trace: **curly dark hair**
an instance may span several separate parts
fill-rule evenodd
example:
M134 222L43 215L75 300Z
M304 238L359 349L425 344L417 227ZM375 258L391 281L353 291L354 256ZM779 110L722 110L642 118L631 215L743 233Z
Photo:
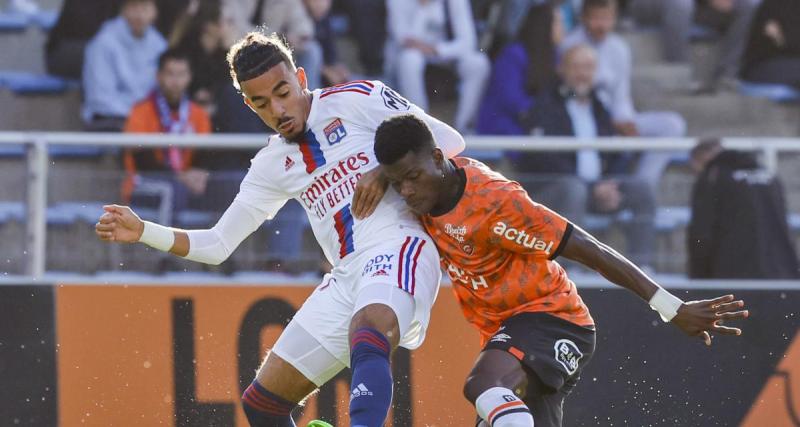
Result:
M255 31L249 33L230 48L227 55L227 59L234 84L238 90L240 82L246 81L261 75L283 61L292 72L296 69L291 50L286 43L275 33L267 35L260 31Z
M389 165L393 164L404 157L410 152L419 153L426 149L431 149L435 148L434 138L430 129L424 121L412 114L404 114L388 118L380 124L376 131L374 149L378 163Z

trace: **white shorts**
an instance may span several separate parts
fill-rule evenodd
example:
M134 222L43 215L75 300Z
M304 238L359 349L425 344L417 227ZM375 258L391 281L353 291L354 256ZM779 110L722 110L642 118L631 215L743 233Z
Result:
M322 385L349 364L349 327L353 315L367 305L378 303L391 307L397 316L401 337L400 346L415 350L424 340L430 316L430 310L436 298L441 277L438 252L430 238L421 234L390 239L363 250L345 264L334 268L331 274L326 275L311 295L302 306L274 345L273 352L296 368L315 384Z

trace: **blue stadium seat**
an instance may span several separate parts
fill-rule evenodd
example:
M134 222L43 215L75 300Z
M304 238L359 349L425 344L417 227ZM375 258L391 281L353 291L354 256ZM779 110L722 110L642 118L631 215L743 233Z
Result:
M20 222L24 221L25 217L25 203L18 201L0 201L0 224L11 221Z
M30 20L30 16L26 14L17 12L0 12L0 32L19 32L23 31L28 27Z
M61 202L49 207L47 213L48 223L59 224L71 224L79 221L92 224L96 222L99 217L103 212L102 207L105 203L97 201L74 201L72 202Z
M691 210L689 207L681 206L670 206L657 208L655 220L656 229L660 232L670 232L676 229L686 227L691 219Z
M24 156L25 152L25 146L21 144L0 144L0 158L5 157L20 157Z
M36 25L43 30L48 31L52 29L55 25L58 19L59 15L59 10L43 10L38 12L37 12L31 16L32 23Z
M97 157L108 151L110 149L97 146L57 145L50 145L48 148L48 152L51 157L62 158L76 158Z
M791 213L787 215L787 220L789 227L790 231L800 232L800 213Z
M176 226L187 228L205 228L214 222L216 215L215 213L207 211L191 210L185 210L177 213L176 217L174 221Z
M77 82L73 82L56 76L17 71L0 71L0 85L6 87L16 94L60 94L73 87L77 87Z
M794 88L786 85L762 83L758 83L742 81L739 87L739 91L742 95L759 98L766 98L776 102L800 102L800 90Z

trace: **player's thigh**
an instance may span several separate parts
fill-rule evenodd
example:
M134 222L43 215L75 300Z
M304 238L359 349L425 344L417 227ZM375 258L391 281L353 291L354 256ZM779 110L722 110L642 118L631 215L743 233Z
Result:
M527 387L523 400L528 407L534 419L534 425L537 427L561 427L563 418L563 405L566 394L554 391L549 386L545 385L537 375L533 371L528 371Z
M350 279L354 284L354 296L353 316L350 326L351 332L363 327L374 328L386 334L393 346L399 345L409 349L416 349L424 340L432 306L437 296L441 274L438 251L428 236L405 236L389 239L384 243L366 251L350 270Z
M320 386L324 384L341 371L345 366L339 359L332 354L309 332L296 322L292 321L286 328L265 360L257 374L257 381L267 389L290 401L299 402Z
M464 396L473 404L482 393L493 387L504 387L513 391L519 396L523 396L527 388L527 374L519 360L506 351L497 349L488 349L480 353L464 385Z
M354 315L350 327L350 337L356 331L363 328L369 328L374 329L384 334L390 343L392 348L396 348L399 344L402 336L407 332L415 316L415 302L413 296L400 288L384 283L377 282L368 285L360 290L356 298Z

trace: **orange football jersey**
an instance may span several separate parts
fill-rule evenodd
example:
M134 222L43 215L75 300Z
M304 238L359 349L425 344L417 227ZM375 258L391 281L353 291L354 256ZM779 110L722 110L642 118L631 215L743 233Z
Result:
M504 320L520 312L545 312L581 326L593 326L593 321L587 308L578 294L575 284L568 278L564 269L554 260L573 227L564 218L542 205L533 202L521 186L475 160L460 157L452 160L466 174L466 184L463 195L452 210L440 216L424 215L421 220L439 250L443 267L453 282L452 288L468 321L480 329L483 344L495 333Z

